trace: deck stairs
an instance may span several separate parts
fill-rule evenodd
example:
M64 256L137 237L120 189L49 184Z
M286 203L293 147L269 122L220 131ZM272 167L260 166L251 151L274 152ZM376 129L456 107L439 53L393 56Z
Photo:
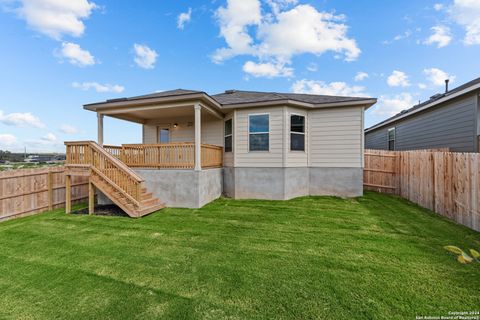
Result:
M67 149L66 174L88 176L91 183L115 204L128 214L131 217L141 217L166 207L158 198L153 197L152 193L148 191L144 184L144 180L139 175L117 158L110 154L95 142L91 141L66 143Z

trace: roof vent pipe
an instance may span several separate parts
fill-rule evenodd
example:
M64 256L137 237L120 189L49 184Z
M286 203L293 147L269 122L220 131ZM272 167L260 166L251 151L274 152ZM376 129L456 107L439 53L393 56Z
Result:
M448 93L449 89L448 87L449 83L449 79L446 79L445 82L445 93Z

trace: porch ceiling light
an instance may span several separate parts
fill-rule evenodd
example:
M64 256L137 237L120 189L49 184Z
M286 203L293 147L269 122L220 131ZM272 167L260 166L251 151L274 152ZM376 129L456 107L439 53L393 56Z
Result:
M174 123L173 126L173 128L177 128L178 124L179 123Z

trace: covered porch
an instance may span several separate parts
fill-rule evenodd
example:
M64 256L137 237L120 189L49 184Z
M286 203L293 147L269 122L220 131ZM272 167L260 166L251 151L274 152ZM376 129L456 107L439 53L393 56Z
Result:
M198 102L181 102L136 106L121 106L97 110L97 143L109 153L131 168L166 169L190 169L198 171L204 169L219 168L223 167L223 113L205 104ZM137 123L142 125L142 143L131 144L113 145L104 144L104 117L110 117ZM76 151L75 147L67 148L67 155L73 152L72 159Z
M126 195L134 202L141 204L142 194L150 194L167 206L176 207L199 207L219 197L222 192L223 171L223 113L203 98L195 99L188 95L184 100L178 96L170 102L168 97L129 100L125 99L109 100L100 104L86 105L85 108L97 113L97 142L87 141L66 142L67 165L71 168L70 173L75 175L78 170L102 177L102 183L111 186L118 193ZM140 124L142 128L142 142L134 144L110 145L104 144L104 117L110 117ZM99 204L104 204L111 200L115 203L121 202L123 196L115 198L115 194L109 194L107 185L98 195Z

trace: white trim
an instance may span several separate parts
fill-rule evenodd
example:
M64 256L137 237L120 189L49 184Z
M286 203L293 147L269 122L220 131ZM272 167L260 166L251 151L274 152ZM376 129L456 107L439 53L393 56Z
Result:
M194 125L195 137L195 166L194 170L197 171L201 171L201 110L202 108L200 104L196 104L194 105L195 115Z
M100 113L97 113L97 141L100 146L103 146L104 142L104 115Z
M248 121L247 132L248 136L247 143L247 147L248 153L252 152L257 153L262 153L260 152L269 153L271 145L270 147L271 128L270 117L270 113L266 112L268 113L255 113L249 114L247 115ZM267 115L268 117L268 132L260 132L250 133L250 117L253 116L259 116L262 115ZM268 150L250 150L250 134L265 134L267 133L268 135Z
M396 141L396 127L394 126L387 129L387 149L390 151L395 151ZM393 150L390 150L390 141L393 141ZM390 139L390 132L393 131L394 135L393 139Z
M307 148L306 144L307 130L307 117L304 115L297 113L292 112L289 114L288 121L288 126L289 130L288 139L289 144L288 148L289 152L298 153L306 153ZM291 150L291 133L295 134L299 134L304 136L304 150ZM303 117L304 119L304 123L303 128L304 132L303 133L299 132L292 132L291 130L291 116L294 116L292 115Z
M480 88L480 83L478 84L477 84L455 93L441 98L426 105L413 111L404 114L398 117L376 125L372 127L365 130L364 133L367 133L373 130L383 127L392 122L397 121L404 118L412 115L441 103L445 102L465 94Z
M227 153L232 153L234 152L234 148L233 133L234 129L233 128L234 122L232 118L227 118L229 119L224 119L223 126L223 136L224 152ZM232 137L231 142L231 151L226 151L226 147L225 140L228 137ZM225 130L226 124L229 121L231 121L231 133L227 135Z

